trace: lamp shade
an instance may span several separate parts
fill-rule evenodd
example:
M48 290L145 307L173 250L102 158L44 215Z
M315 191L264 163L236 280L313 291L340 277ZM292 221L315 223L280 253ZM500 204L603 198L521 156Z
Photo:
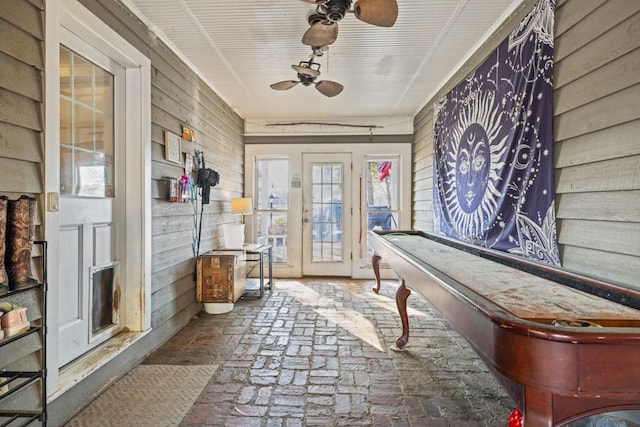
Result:
M253 213L253 207L251 198L236 198L231 200L231 210L232 214L241 215L247 215Z

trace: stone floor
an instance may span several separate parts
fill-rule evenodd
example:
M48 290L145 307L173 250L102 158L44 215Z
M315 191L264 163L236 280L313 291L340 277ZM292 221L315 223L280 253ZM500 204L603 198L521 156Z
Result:
M241 299L231 312L217 315L201 314L145 360L145 364L218 364L219 368L182 422L182 426L391 426L506 426L509 415L515 406L462 337L453 330L416 295L409 298L411 333L409 343L403 352L391 348L402 329L395 305L396 282L384 282L379 296L371 292L372 281L322 279L300 280L276 280L273 291L261 299Z

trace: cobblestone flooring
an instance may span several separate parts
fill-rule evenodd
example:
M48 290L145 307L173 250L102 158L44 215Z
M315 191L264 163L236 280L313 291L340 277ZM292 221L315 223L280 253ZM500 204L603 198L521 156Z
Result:
M219 315L201 314L144 361L148 364L218 364L219 368L180 425L187 426L291 427L296 426L506 426L508 417L515 406L464 339L448 326L444 320L416 295L409 297L410 339L405 351L395 351L390 348L401 333L401 324L395 305L396 282L383 282L380 296L371 293L372 281L321 279L276 280L273 292L258 300L239 300L232 312Z

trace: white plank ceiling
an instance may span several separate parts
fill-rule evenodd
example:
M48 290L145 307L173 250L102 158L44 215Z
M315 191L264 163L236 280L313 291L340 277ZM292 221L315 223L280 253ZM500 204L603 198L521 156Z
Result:
M345 91L333 98L325 97L312 86L298 85L288 91L275 91L268 86L278 81L298 79L291 65L310 59L311 48L301 43L302 36L309 27L306 17L315 12L315 5L298 0L122 0L124 4L149 25L158 37L169 43L234 110L248 122L248 129L258 129L261 125L285 122L362 123L382 125L398 133L403 133L402 124L411 123L414 116L483 40L520 4L523 0L398 0L399 15L395 26L388 28L375 27L358 20L351 12L340 22L338 39L323 56L315 59L321 66L321 75L317 80L332 80L342 84Z

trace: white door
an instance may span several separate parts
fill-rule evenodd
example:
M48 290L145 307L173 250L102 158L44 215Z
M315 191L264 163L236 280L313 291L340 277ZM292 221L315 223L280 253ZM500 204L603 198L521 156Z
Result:
M120 107L124 101L124 68L111 59L70 35L61 38L60 55L60 201L59 246L60 256L58 309L59 313L58 364L62 366L78 357L119 331L119 310L123 309L124 302L120 300L119 278L125 274L117 261L121 255L124 238L123 212L124 186L115 184L122 181L122 146L124 139L124 109Z
M351 153L303 153L303 251L303 275L311 275L350 276L352 264L351 241L352 204L351 193L352 184L351 179Z

